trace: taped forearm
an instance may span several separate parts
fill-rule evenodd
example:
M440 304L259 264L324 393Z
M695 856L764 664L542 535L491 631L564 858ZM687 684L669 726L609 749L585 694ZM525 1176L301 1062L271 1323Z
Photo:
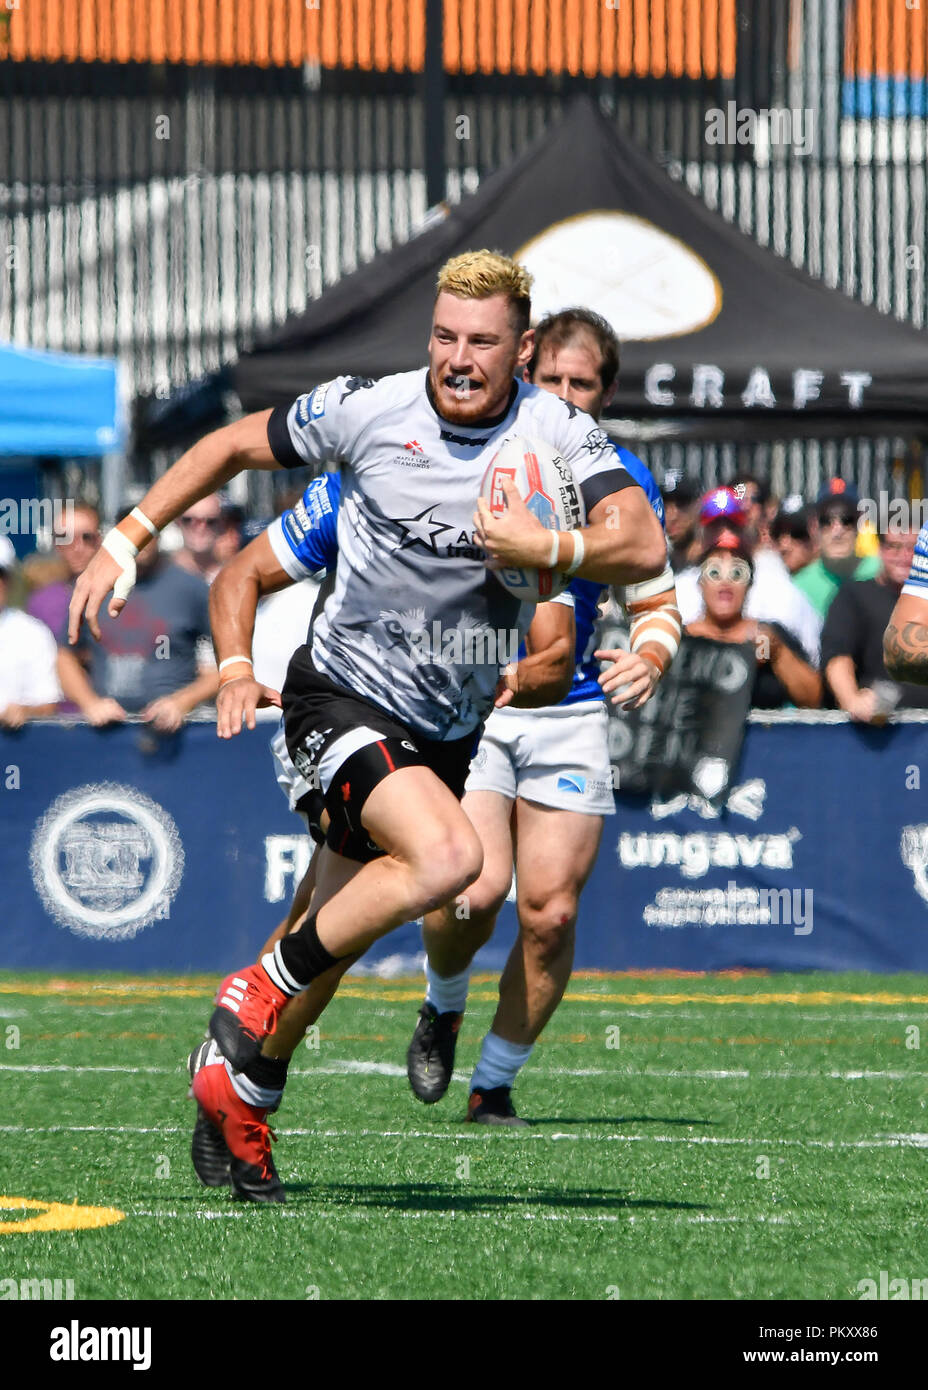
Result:
M625 605L630 621L630 650L655 664L663 676L677 654L682 633L682 623L677 603L674 576L668 565L660 576L625 587Z

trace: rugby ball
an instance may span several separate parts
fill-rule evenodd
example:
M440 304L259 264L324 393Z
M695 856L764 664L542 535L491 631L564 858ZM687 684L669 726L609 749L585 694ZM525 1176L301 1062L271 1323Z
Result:
M513 481L528 509L550 530L568 530L585 526L585 511L579 488L568 463L556 449L540 438L513 434L505 439L485 472L481 486L481 495L488 503L495 516L506 510L506 500L502 485L504 478ZM494 576L512 595L526 602L543 602L560 594L571 581L565 574L555 569L493 569Z

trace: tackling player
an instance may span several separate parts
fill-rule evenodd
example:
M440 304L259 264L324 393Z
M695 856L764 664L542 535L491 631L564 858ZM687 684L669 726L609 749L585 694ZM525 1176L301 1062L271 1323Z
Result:
M271 1155L265 1112L284 1086L287 1060L273 1055L273 1030L291 998L336 964L399 925L453 899L481 874L480 841L459 804L476 735L496 696L500 645L525 634L534 611L508 593L485 566L550 568L621 586L655 577L667 563L663 533L646 497L589 418L546 392L512 379L531 359L530 280L522 266L485 250L456 257L440 270L426 370L381 378L339 377L283 408L260 412L208 436L174 463L105 544L76 584L71 606L72 639L84 614L95 636L100 603L114 585L113 611L129 594L137 547L194 501L249 467L344 464L337 583L314 627L312 647L297 649L282 693L288 748L298 771L318 773L331 823L319 857L316 908L257 965L228 977L209 1027L231 1066L204 1068L193 1081L197 1099L223 1133L233 1156L233 1185L240 1195L261 1201L284 1200ZM538 434L560 451L572 469L586 506L587 527L553 535L530 513L513 487L506 486L508 509L497 518L477 495L488 462L511 433ZM465 651L443 634L472 636ZM197 1089L204 1077L221 1077L219 1086Z
M576 606L576 670L571 690L559 705L525 715L512 708L490 714L470 770L462 803L484 846L484 870L465 895L467 917L456 902L425 917L427 992L407 1055L407 1072L413 1092L427 1104L441 1099L450 1083L474 954L491 936L511 884L514 857L519 931L499 983L499 1004L472 1077L467 1119L484 1124L525 1125L512 1104L511 1087L564 994L572 970L579 897L594 864L606 815L615 814L604 694L622 688L611 698L633 708L646 702L677 649L681 633L673 575L668 567L658 579L627 589L626 599L632 619L630 652L595 651L597 607L604 588L594 581L574 580L570 587ZM616 390L619 343L609 324L598 315L576 307L548 317L535 328L535 352L526 378L597 421ZM658 518L663 519L661 494L645 465L621 448L618 456L646 492ZM601 677L597 661L602 657L615 664Z

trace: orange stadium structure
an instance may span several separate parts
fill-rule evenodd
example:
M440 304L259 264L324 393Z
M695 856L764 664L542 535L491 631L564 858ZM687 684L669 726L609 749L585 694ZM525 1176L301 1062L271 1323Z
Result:
M913 9L898 0L855 0L850 13L845 39L844 113L861 117L926 115L926 72L928 68L928 3Z
M361 0L308 7L307 0L203 0L182 5L173 0L44 0L12 10L0 32L0 56L20 61L286 66L317 64L323 67L377 71L422 71L425 51L425 0ZM546 74L693 78L733 76L736 50L736 0L613 0L514 0L445 0L445 67L451 73Z

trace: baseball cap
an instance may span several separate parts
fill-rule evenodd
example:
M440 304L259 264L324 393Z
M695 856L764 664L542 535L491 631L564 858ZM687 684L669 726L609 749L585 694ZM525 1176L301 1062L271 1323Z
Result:
M780 508L770 527L770 533L773 539L778 539L783 536L788 536L794 539L808 541L810 537L809 528L809 509L801 505L801 498L799 506L786 505L793 502L793 498L788 498Z
M820 516L825 509L840 504L843 510L856 513L858 509L859 495L855 486L839 476L828 480L818 494L816 505L817 510Z
M704 526L721 519L727 519L739 527L747 519L743 501L739 499L731 488L723 486L706 493L702 499L699 517L700 523Z
M703 534L700 556L700 564L714 550L724 550L737 555L749 561L753 567L753 547L740 525L731 522L723 518L713 523L709 523Z
M16 553L13 545L9 537L0 534L0 572L5 573L9 573L15 568L17 561Z
M665 501L672 501L679 506L686 506L697 500L700 494L700 488L698 482L677 469L666 471L661 491Z

